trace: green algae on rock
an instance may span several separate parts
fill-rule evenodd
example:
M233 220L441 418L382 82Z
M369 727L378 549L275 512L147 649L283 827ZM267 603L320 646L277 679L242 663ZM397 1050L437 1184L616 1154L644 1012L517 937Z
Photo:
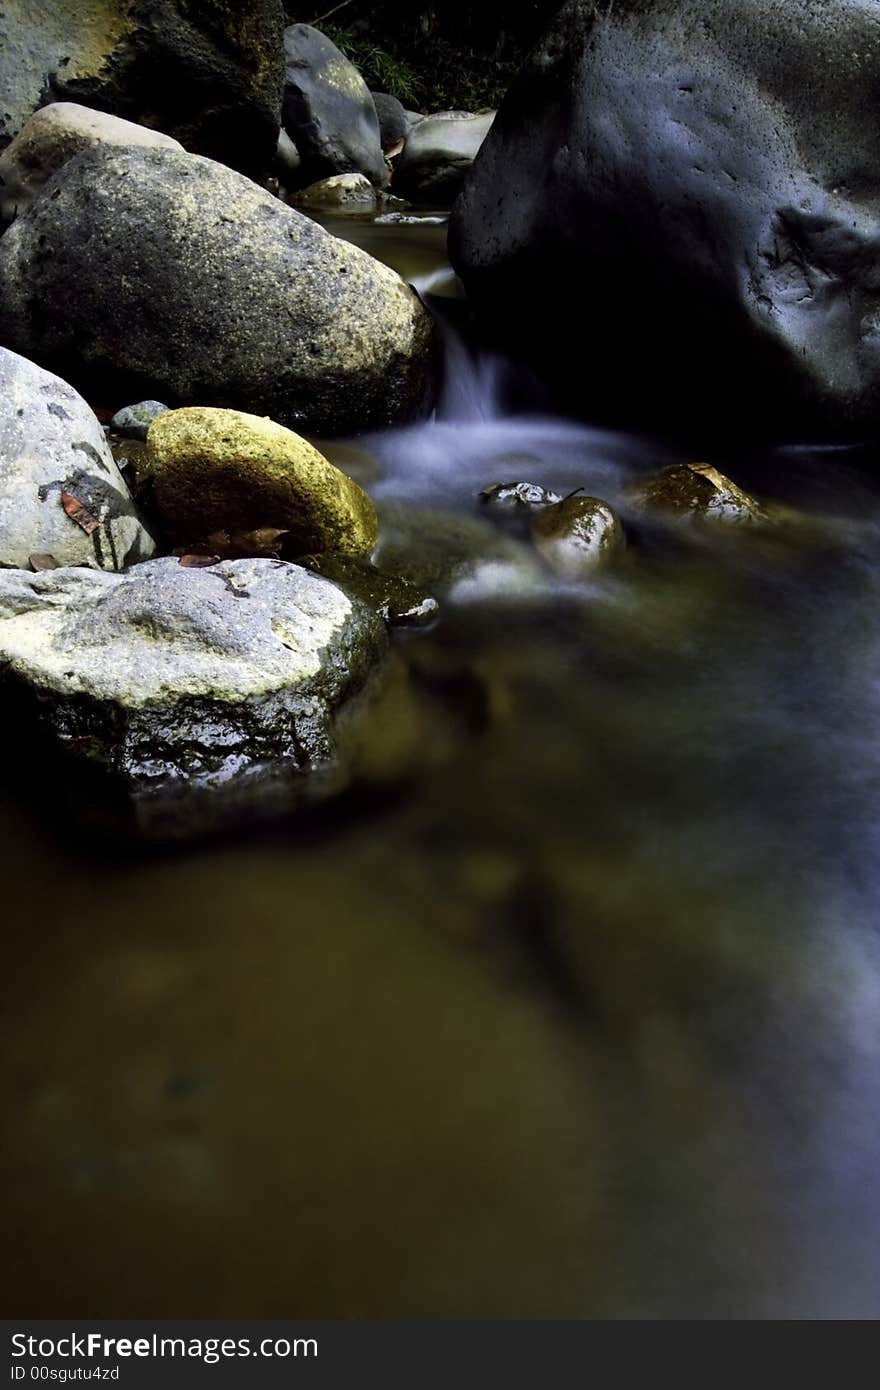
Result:
M293 555L335 550L347 554L369 554L378 536L375 508L365 492L300 436L268 419L237 411L206 407L189 407L162 413L149 428L147 444L154 497L165 527L174 540L189 544L220 530L239 531L270 526L287 531L286 551Z

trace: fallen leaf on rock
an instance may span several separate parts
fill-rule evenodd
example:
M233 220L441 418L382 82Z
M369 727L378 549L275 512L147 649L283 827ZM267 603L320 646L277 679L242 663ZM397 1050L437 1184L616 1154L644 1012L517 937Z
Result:
M206 554L190 553L179 556L179 566L196 568L209 567L219 563L220 556L213 554Z
M62 506L66 514L81 527L86 534L90 535L101 525L100 520L91 513L81 501L72 494L62 491L60 496Z
M29 556L29 562L32 568L35 572L39 572L57 569L60 567L59 563L52 555L43 553L34 553Z

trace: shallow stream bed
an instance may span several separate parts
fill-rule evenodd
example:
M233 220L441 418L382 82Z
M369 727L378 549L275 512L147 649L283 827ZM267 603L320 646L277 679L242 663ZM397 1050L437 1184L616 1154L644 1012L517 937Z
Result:
M587 586L553 584L519 597L464 592L429 631L397 639L398 684L379 717L348 795L318 811L166 852L82 832L42 764L28 778L9 727L9 785L0 797L5 896L3 1193L8 1237L4 1301L8 1316L629 1317L875 1317L880 1307L880 965L877 900L880 895L880 499L864 454L802 448L738 458L720 448L712 461L741 483L802 509L822 523L797 540L737 534L699 542L645 530L618 568ZM580 487L616 503L633 473L692 456L691 446L603 432L543 415L535 390L506 363L476 358L452 339L444 397L433 422L360 443L353 463L377 499L476 513L480 488L521 475L564 492ZM430 290L454 290L443 262L443 225L332 224Z

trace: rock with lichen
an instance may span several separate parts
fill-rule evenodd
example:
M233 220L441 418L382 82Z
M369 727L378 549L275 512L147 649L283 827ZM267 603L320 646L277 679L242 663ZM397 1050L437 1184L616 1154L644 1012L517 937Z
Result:
M0 334L6 344L59 371L75 384L134 400L149 395L171 404L220 405L271 416L282 424L314 434L341 434L398 423L425 408L433 370L433 325L414 291L394 272L358 248L335 237L246 178L210 160L165 148L81 153L52 178L28 211L0 238Z

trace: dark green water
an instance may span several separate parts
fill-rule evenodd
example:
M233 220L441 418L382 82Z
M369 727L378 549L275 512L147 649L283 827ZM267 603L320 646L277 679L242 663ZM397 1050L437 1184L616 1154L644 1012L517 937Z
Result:
M647 533L612 577L519 602L462 597L427 634L398 640L396 685L379 709L350 793L339 805L203 845L147 855L77 833L48 773L0 798L5 903L3 1205L13 1254L3 1269L8 1315L420 1317L875 1317L880 1309L878 814L880 707L880 501L861 458L799 449L768 458L714 459L737 478L803 507L823 522L806 536L690 544ZM457 356L442 420L369 443L376 496L473 510L479 488L504 476L511 453L528 454L533 479L615 498L633 472L677 457L675 448L509 411L523 385L500 364L476 366ZM442 228L350 228L409 275L433 275L441 259Z

